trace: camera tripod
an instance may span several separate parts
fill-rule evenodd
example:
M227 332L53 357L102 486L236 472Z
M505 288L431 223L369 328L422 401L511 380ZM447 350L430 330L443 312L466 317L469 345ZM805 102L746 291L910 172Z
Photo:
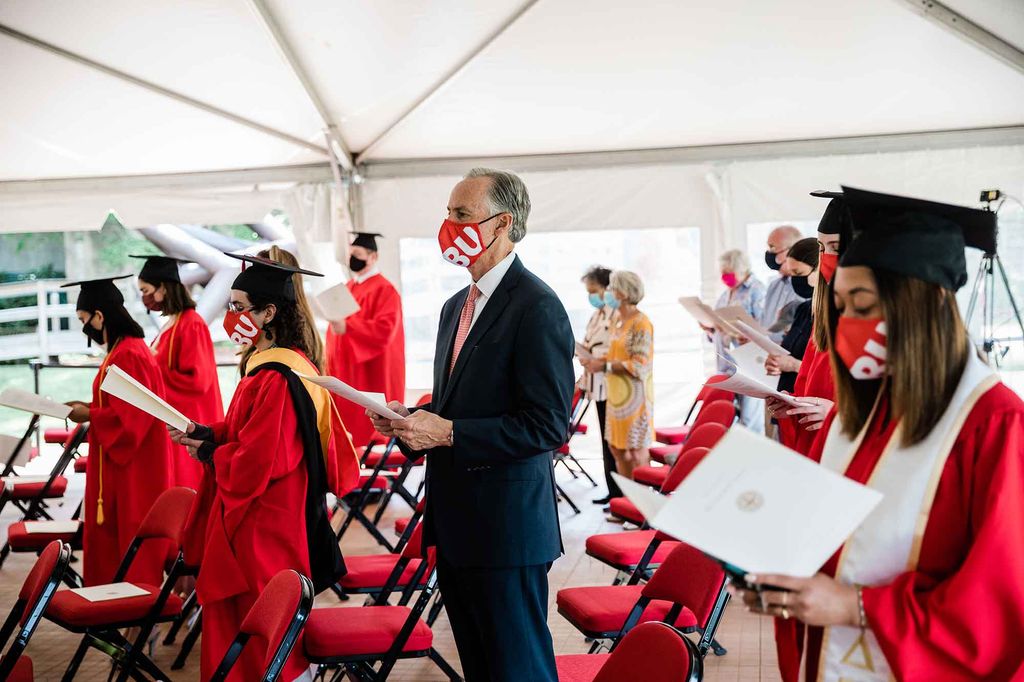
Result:
M994 252L983 255L977 272L965 317L967 327L970 328L978 299L979 293L983 293L981 312L981 344L986 357L993 361L996 367L1000 366L1002 359L1010 349L1008 343L1019 340L1024 341L1024 321L1011 289L1006 272L998 253ZM996 271L997 271L1012 308L1015 319L1021 331L1021 337L1014 336L1000 338L996 336L995 307L995 293L997 284Z

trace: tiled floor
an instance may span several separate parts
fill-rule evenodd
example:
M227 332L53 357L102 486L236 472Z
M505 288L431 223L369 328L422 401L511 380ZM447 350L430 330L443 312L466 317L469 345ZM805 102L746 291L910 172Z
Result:
M583 510L576 516L563 503L560 507L563 535L566 554L554 564L550 573L551 603L549 621L557 653L584 653L588 644L554 609L555 592L562 587L592 584L611 584L612 570L586 556L583 550L586 537L594 533L614 531L622 527L607 522L597 506L589 502L596 492L586 481L573 479L559 467L558 480ZM746 613L734 605L729 605L717 638L729 651L724 657L708 656L704 679L711 681L778 680L771 623ZM30 643L28 652L34 660L37 680L59 680L78 639L44 621ZM34 559L31 555L17 554L9 557L0 572L0 617L4 617ZM397 681L428 681L445 679L431 662L425 660L401 661L389 679ZM376 553L380 549L361 528L353 527L342 543L345 553L350 555ZM442 615L435 627L435 647L458 668L458 659L446 618ZM110 666L101 654L90 652L77 679L86 680L106 680ZM69 491L70 497L58 514L69 515L78 502L82 487L81 475L76 475ZM171 674L171 680L198 680L198 652L197 648L185 670ZM156 662L167 672L178 648L157 646L154 655ZM408 509L395 503L385 517L384 528L392 528L391 519L408 514ZM334 595L320 595L317 606L337 605ZM0 528L15 520L8 508L0 521ZM593 446L591 437L580 440L579 446L584 453ZM598 461L586 460L587 467L597 474ZM362 601L351 600L348 605L358 608Z

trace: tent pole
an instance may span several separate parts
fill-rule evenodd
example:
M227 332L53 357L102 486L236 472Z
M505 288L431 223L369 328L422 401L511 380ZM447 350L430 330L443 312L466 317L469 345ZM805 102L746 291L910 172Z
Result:
M326 128L329 143L338 161L346 171L351 171L354 167L352 156L341 135L340 130L319 92L303 66L282 29L264 0L250 0L250 3L262 21L263 25L293 73L298 80L317 111Z
M103 73L141 88L260 132L323 155L328 153L326 149L303 139L238 115L210 104L169 89L67 50L16 30L0 23L0 33L14 39L52 53L89 68Z
M917 13L932 21L1024 74L1024 51L975 23L963 15L947 7L936 0L901 0Z

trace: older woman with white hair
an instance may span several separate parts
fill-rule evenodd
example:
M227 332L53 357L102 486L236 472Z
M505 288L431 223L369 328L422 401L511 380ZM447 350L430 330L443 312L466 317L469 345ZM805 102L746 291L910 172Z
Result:
M620 474L629 478L635 468L649 463L649 450L653 437L653 326L648 317L636 307L644 296L644 286L639 276L632 272L619 270L612 273L608 290L613 297L615 312L611 322L607 356L589 361L587 369L593 372L604 370L607 384L607 404L605 435Z
M722 253L719 258L721 282L727 287L715 304L716 309L734 306L742 306L747 313L756 320L761 317L766 291L764 284L752 275L750 262L745 252L733 248ZM764 410L763 401L741 396L741 420L745 426L753 430L763 432L764 426ZM726 372L731 366L722 356L728 356L728 349L739 345L739 340L716 330L711 334L718 354L717 361L718 372Z

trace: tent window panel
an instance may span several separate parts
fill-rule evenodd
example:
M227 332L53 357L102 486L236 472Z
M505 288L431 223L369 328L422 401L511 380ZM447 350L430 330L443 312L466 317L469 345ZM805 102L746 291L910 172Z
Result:
M636 271L644 280L646 295L639 307L652 319L655 330L655 382L668 390L680 384L695 385L703 380L700 332L676 301L680 295L699 295L701 279L700 230L694 226L644 229L530 233L516 249L526 266L553 288L565 306L576 337L581 339L592 311L581 277L594 264ZM441 259L436 238L405 238L400 241L401 277L406 334L407 384L411 390L429 389L432 379L432 367L439 314L445 300L469 283L469 276L464 270ZM675 415L666 404L665 419ZM659 419L663 413L655 401Z

